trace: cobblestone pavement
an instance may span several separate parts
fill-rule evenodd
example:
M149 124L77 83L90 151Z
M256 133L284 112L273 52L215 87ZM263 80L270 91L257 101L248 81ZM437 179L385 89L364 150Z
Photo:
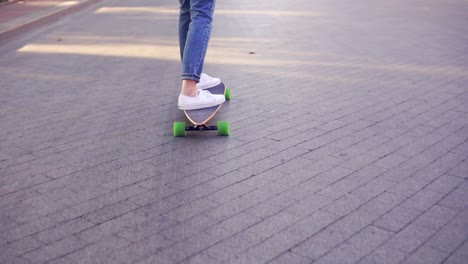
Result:
M218 1L215 26L204 72L222 78L232 89L232 100L223 107L217 118L231 121L231 137L217 137L211 133L193 133L185 138L173 138L172 122L186 120L175 104L180 86L177 35L177 0L106 0L0 47L0 258L2 263L398 263L468 263L468 31L467 0L368 0Z

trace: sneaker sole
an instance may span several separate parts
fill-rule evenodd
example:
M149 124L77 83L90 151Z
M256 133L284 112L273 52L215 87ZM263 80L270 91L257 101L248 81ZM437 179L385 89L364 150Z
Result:
M209 106L203 105L193 106L193 105L187 108L179 106L178 107L179 109L184 111L193 110L197 110L207 108L218 106L224 103L225 101L222 102L218 104L211 105L207 105Z

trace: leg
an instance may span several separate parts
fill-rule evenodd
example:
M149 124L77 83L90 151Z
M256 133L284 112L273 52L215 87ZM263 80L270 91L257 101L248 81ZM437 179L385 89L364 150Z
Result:
M180 56L183 63L185 46L186 46L187 39L189 28L191 21L191 1L194 2L197 0L179 0L180 4L179 29L179 40ZM217 86L222 81L218 78L214 78L206 74L201 74L199 82L195 85L199 88L206 89ZM183 87L191 87L189 88L182 89L184 94L190 94L194 97L194 93L193 82L195 81L189 80L183 80Z
M179 30L178 28L179 36L179 44L181 60L183 60L183 55L184 51L190 23L191 22L190 15L190 0L179 0L180 4L179 23Z
M225 101L224 95L215 95L203 90L197 89L197 84L200 80L206 53L211 32L213 15L215 4L215 0L180 0L181 6L181 16L179 24L179 31L181 54L183 70L181 75L182 79L182 87L178 103L180 109L187 110L209 107L221 104ZM190 23L186 16L186 12L183 8L186 2L190 2ZM184 31L187 29L187 22L188 24L188 31ZM188 34L184 35L185 32Z
M213 15L215 3L215 0L190 0L190 22L182 59L183 68L182 77L183 80L192 80L198 83L202 71L205 57L211 32Z

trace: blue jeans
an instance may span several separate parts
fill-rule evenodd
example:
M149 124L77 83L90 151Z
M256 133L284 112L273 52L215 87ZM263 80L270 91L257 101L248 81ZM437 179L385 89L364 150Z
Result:
M179 31L179 37L180 53L183 67L181 76L183 80L192 80L199 82L202 70L212 28L213 15L215 6L215 0L179 0L180 4Z

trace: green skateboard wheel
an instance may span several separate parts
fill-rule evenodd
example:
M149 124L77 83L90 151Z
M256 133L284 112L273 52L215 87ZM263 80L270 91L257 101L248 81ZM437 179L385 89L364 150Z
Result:
M173 128L174 136L175 137L185 137L186 135L185 126L186 126L185 122L174 122Z
M228 88L226 88L225 95L226 100L230 100L231 98L231 90Z
M229 136L230 130L229 122L225 121L218 121L217 126L217 132L219 136Z

